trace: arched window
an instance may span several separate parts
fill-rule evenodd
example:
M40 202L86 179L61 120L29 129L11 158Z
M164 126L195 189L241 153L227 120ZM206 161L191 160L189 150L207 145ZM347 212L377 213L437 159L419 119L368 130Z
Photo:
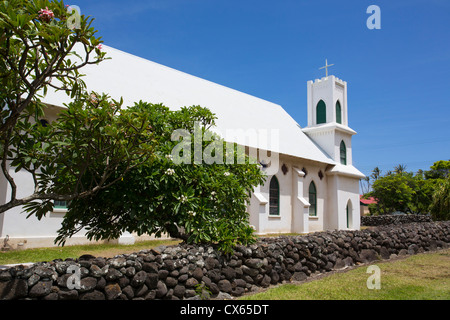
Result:
M309 215L312 216L317 216L317 196L316 187L314 182L311 182L309 188L309 201L310 205L309 210Z
M269 215L279 215L280 213L279 209L280 205L280 195L279 184L278 179L274 176L273 176L270 182L269 193Z
M336 122L340 124L342 124L342 113L341 106L339 101L337 101L336 104Z
M316 122L317 124L326 123L326 105L324 101L322 100L320 100L317 105L316 108Z
M347 157L346 146L344 142L345 141L341 141L340 148L340 160L341 164L347 165Z
M346 207L346 212L347 228L352 228L352 205L350 200L349 200Z

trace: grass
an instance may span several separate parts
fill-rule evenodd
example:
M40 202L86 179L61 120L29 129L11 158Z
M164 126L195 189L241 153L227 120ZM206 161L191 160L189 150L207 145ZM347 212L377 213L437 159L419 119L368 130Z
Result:
M404 259L371 263L381 268L381 289L367 289L367 280L372 274L367 272L367 265L358 267L349 271L331 274L320 279L299 284L287 284L278 286L261 293L241 297L245 300L361 300L450 300L450 249L437 252L414 255Z
M99 244L77 245L61 247L41 248L0 252L0 265L8 264L34 262L49 261L56 259L77 258L84 254L89 254L101 257L112 257L116 255L136 252L141 250L154 248L160 245L173 245L179 243L179 240L150 240L148 241L141 241L131 245L109 244Z

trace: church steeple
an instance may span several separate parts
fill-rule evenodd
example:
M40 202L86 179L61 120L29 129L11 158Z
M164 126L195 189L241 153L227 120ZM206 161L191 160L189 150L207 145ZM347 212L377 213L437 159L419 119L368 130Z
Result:
M314 82L309 80L307 85L308 95L308 127L333 122L348 126L347 101L347 83L344 81L332 75L320 79L316 79Z
M348 126L347 91L347 83L333 75L307 82L307 100L308 126L302 130L329 155L335 161L343 165L352 165L351 138L356 132ZM327 64L320 69L325 68L328 75L328 67L333 66Z

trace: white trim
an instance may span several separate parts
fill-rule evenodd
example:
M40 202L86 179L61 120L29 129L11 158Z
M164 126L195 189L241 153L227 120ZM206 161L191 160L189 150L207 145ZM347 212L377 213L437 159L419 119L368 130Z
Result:
M334 167L329 170L326 171L325 174L330 175L341 175L348 176L353 178L364 179L366 176L357 169L352 165L350 165L336 164Z
M260 205L263 205L268 204L268 200L260 193L258 192L253 193L254 195L258 201Z
M53 212L52 210L51 213L67 213L68 211L68 209L58 208L53 208Z
M302 129L303 132L309 134L313 133L317 133L325 131L331 131L335 130L339 131L353 135L357 134L357 132L347 126L338 123L334 121L335 122L330 122L328 123L311 126L306 127Z
M309 208L311 205L305 198L298 196L297 198L303 206L305 208Z

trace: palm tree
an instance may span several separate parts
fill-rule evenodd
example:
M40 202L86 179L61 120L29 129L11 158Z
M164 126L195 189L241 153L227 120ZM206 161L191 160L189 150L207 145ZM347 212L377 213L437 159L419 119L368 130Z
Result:
M401 174L405 172L406 172L406 165L398 164L400 165L398 165L394 168L394 172L397 174Z
M375 167L372 172L371 176L370 177L374 180L376 181L381 175L381 169L380 171L379 167Z
M371 186L370 181L370 176L366 176L364 179L360 179L360 186L362 194L365 194L369 192Z

